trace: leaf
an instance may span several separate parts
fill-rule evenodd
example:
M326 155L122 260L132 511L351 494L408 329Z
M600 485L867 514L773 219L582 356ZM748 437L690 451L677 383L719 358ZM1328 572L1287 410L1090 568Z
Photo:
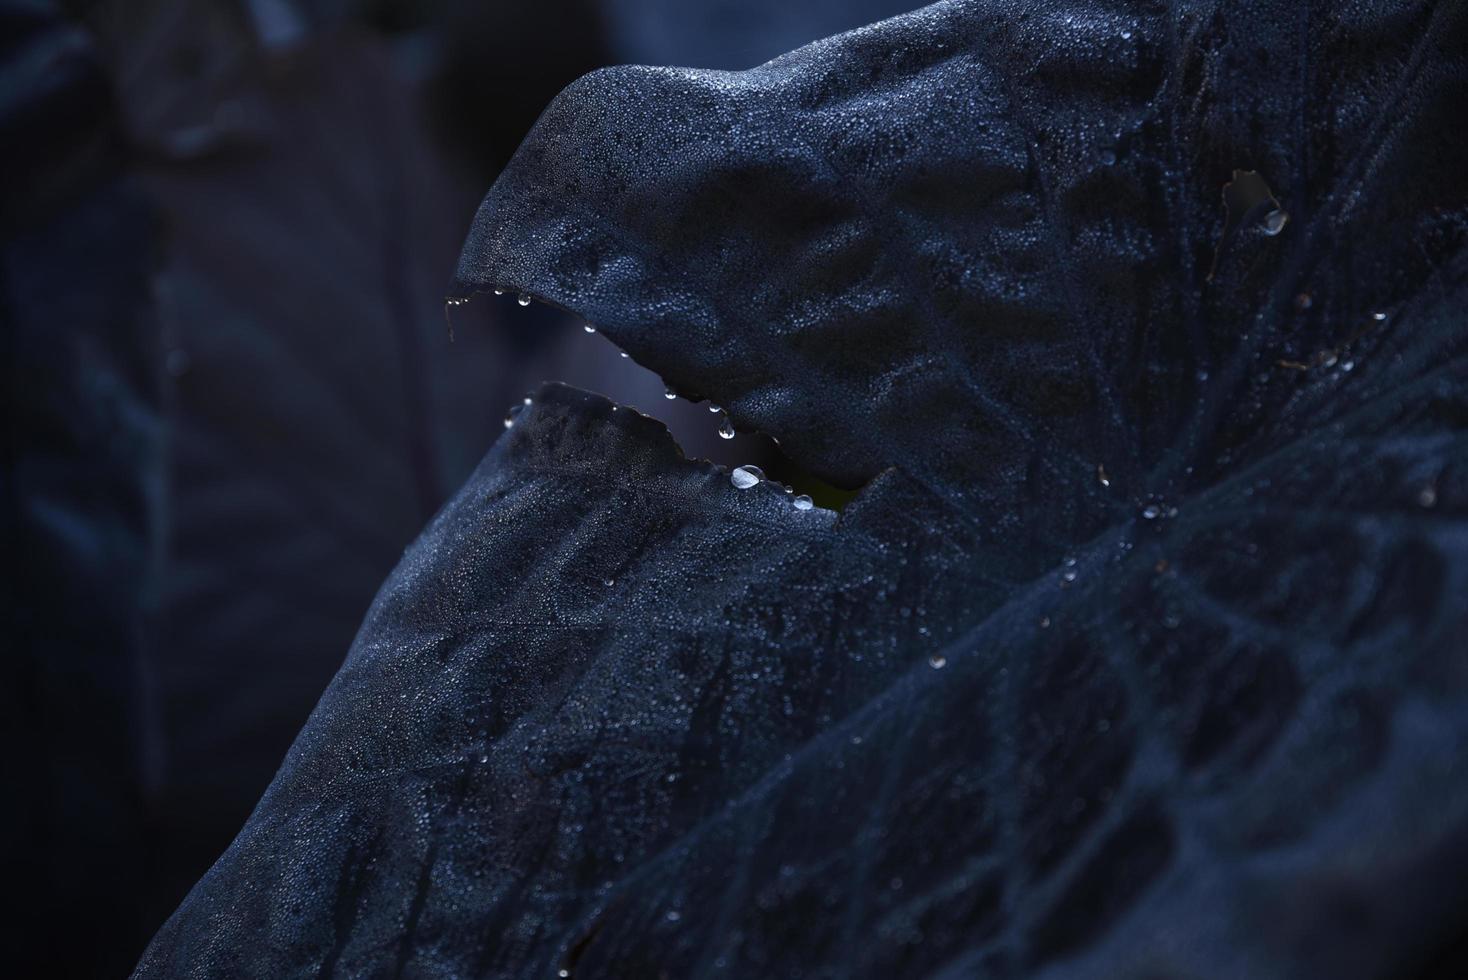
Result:
M657 424L594 396L545 387L388 580L344 665L246 829L149 948L138 975L401 973L489 976L1402 975L1463 923L1454 897L1468 860L1468 678L1461 638L1468 627L1468 352L1463 143L1442 138L1468 79L1463 7L1153 6L986 3L943 3L739 73L623 68L588 75L554 102L483 204L460 265L455 294L507 286L583 315L682 392L709 397L824 478L865 486L842 515L796 509L769 483L739 491L721 470L684 459ZM1230 230L1222 191L1236 170L1255 170L1290 219Z
M486 364L503 350L469 329L450 346L438 291L455 235L454 202L440 162L424 155L417 120L371 44L326 38L305 44L287 66L262 60L236 44L235 56L212 59L236 69L214 82L201 110L137 120L153 154L145 174L169 221L170 249L159 282L170 351L170 510L157 673L167 774L153 807L170 844L157 876L172 903L213 860L248 814L348 647L378 584L498 430L505 381L486 380ZM155 81L146 91L177 91Z
M4 499L3 630L6 672L0 702L7 753L4 825L6 879L18 900L6 923L18 941L6 958L14 975L116 976L129 968L156 924L132 904L112 904L122 881L133 891L148 869L142 848L148 821L139 790L153 778L153 732L147 722L146 604L157 587L155 552L161 495L157 472L163 452L159 373L147 354L158 347L158 321L148 282L156 257L158 221L140 185L126 174L126 156L105 74L90 41L47 2L2 0L0 9L0 290L0 329L4 342L6 442L0 478ZM78 910L106 909L107 915L87 916L89 942L74 942Z
M156 203L167 232L155 284L164 336L147 351L166 384L167 455L152 479L168 488L157 539L165 552L149 596L157 617L146 643L152 774L131 792L144 798L149 828L113 847L149 853L149 875L110 878L90 916L108 919L119 905L147 919L127 954L131 965L151 934L240 828L336 669L378 587L424 523L471 470L499 427L509 378L496 377L509 346L460 319L461 337L449 345L440 286L469 207L442 160L429 154L421 120L377 45L353 32L299 35L285 5L260 5L253 27L225 5L170 3L102 5L93 14L136 150L135 171Z

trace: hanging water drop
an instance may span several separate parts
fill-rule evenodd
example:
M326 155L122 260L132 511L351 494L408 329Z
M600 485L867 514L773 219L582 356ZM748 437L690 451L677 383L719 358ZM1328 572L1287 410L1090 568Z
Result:
M933 669L943 669L947 664L947 658L941 655L936 654L929 657L928 662Z
M508 429L514 426L514 418L510 415L506 415L503 421L504 428Z
M1161 512L1160 508L1154 504L1148 504L1142 509L1141 513L1142 517L1148 520L1153 520L1160 516Z
M707 406L708 412L716 414L720 413L723 411L721 407L712 403Z
M758 467L748 466L738 466L731 473L731 484L739 489L748 489L760 483L763 478L763 474Z
M1374 321L1381 322L1387 320L1387 314L1383 312L1377 312L1372 314L1372 318Z
M801 494L793 497L793 504L797 510L807 511L813 509L814 505L811 497L805 494Z
M733 439L736 433L732 422L725 416L718 430L718 435L725 440Z
M624 359L629 358L629 354L626 352L619 352L619 356Z
M586 333L591 334L596 333L596 329L591 323L583 324L583 328Z
M1262 228L1265 234L1272 237L1278 235L1285 227L1289 219L1288 213L1281 209L1275 209L1265 215L1262 221Z
M505 292L504 288L496 287L493 290L493 294L496 296L503 296Z
M664 397L668 400L675 400L677 397L676 393L670 388L665 388Z
M517 298L517 303L522 307L528 307L531 302L531 297L525 293L520 293Z

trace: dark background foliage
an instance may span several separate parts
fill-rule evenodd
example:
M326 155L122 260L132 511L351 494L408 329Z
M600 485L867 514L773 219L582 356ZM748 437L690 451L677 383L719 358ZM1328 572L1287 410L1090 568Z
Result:
M563 377L646 404L662 395L658 381L547 310L462 310L449 344L441 299L476 202L547 102L578 74L621 60L681 61L744 67L816 37L897 11L898 5L779 4L352 2L52 2L9 0L0 6L4 261L0 281L6 357L5 511L8 780L5 866L22 910L7 923L12 970L60 976L119 976L132 968L146 941L238 831L345 653L374 593L408 544L502 430L504 408L540 378ZM690 448L726 453L700 407L672 407Z
M243 822L330 677L337 676L245 830L152 945L144 974L833 975L1400 975L1449 968L1468 847L1464 766L1464 145L1451 124L1464 100L1464 11L1455 5L955 5L740 76L627 69L587 77L554 103L485 202L460 268L459 289L524 291L551 305L480 299L455 310L450 346L438 298L476 200L553 94L590 67L625 61L738 68L891 11L836 4L609 2L559 4L6 4L6 143L4 297L11 370L6 535L16 562L14 743L22 802L9 840L33 893L16 947L54 973L118 973ZM836 504L831 484L866 488L844 512L795 510L777 485L733 490L726 471L684 456L633 404L666 414L687 453L761 464ZM743 431L730 454L702 406L661 401L662 384L554 308L586 318L684 394L718 401ZM1220 191L1237 168L1263 173L1277 200L1227 214ZM614 397L541 387L472 476L508 405L537 377L565 378ZM463 488L399 565L402 549L459 485ZM339 672L372 593L396 564Z

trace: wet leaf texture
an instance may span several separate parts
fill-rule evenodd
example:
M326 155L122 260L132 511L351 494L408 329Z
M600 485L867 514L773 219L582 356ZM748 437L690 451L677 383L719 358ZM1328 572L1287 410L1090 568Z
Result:
M799 976L1381 976L1413 971L1461 921L1455 893L1468 859L1468 587L1468 413L1463 141L1445 138L1468 77L1462 5L989 4L947 3L811 46L746 73L617 67L587 76L554 102L482 205L454 290L518 290L579 313L683 393L707 396L828 480L866 486L840 518L681 455L658 423L592 395L545 386L385 584L349 656L248 825L152 944L138 975ZM1222 188L1238 170L1257 172L1290 219L1280 228L1256 215L1228 235Z

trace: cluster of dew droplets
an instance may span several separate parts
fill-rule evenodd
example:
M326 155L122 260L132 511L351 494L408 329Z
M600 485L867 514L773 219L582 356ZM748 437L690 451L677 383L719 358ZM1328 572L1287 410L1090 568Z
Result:
M1174 506L1167 506L1159 502L1152 501L1145 504L1140 511L1140 515L1144 520L1152 521L1161 518L1170 518L1178 516L1178 508Z
M533 404L533 399L529 396L525 396L520 403L511 405L503 421L504 429L509 429L514 426L517 416L523 412L523 410Z
M768 480L761 468L752 464L745 464L732 469L730 476L731 484L737 489L744 490L752 488ZM785 493L792 496L792 503L795 508L803 511L813 509L814 505L812 498L806 494L794 495L793 488L787 485L780 484Z
M721 438L726 440L733 439L736 434L732 421L720 406L711 403L707 406L709 412L720 416L721 421L718 430L718 434Z

